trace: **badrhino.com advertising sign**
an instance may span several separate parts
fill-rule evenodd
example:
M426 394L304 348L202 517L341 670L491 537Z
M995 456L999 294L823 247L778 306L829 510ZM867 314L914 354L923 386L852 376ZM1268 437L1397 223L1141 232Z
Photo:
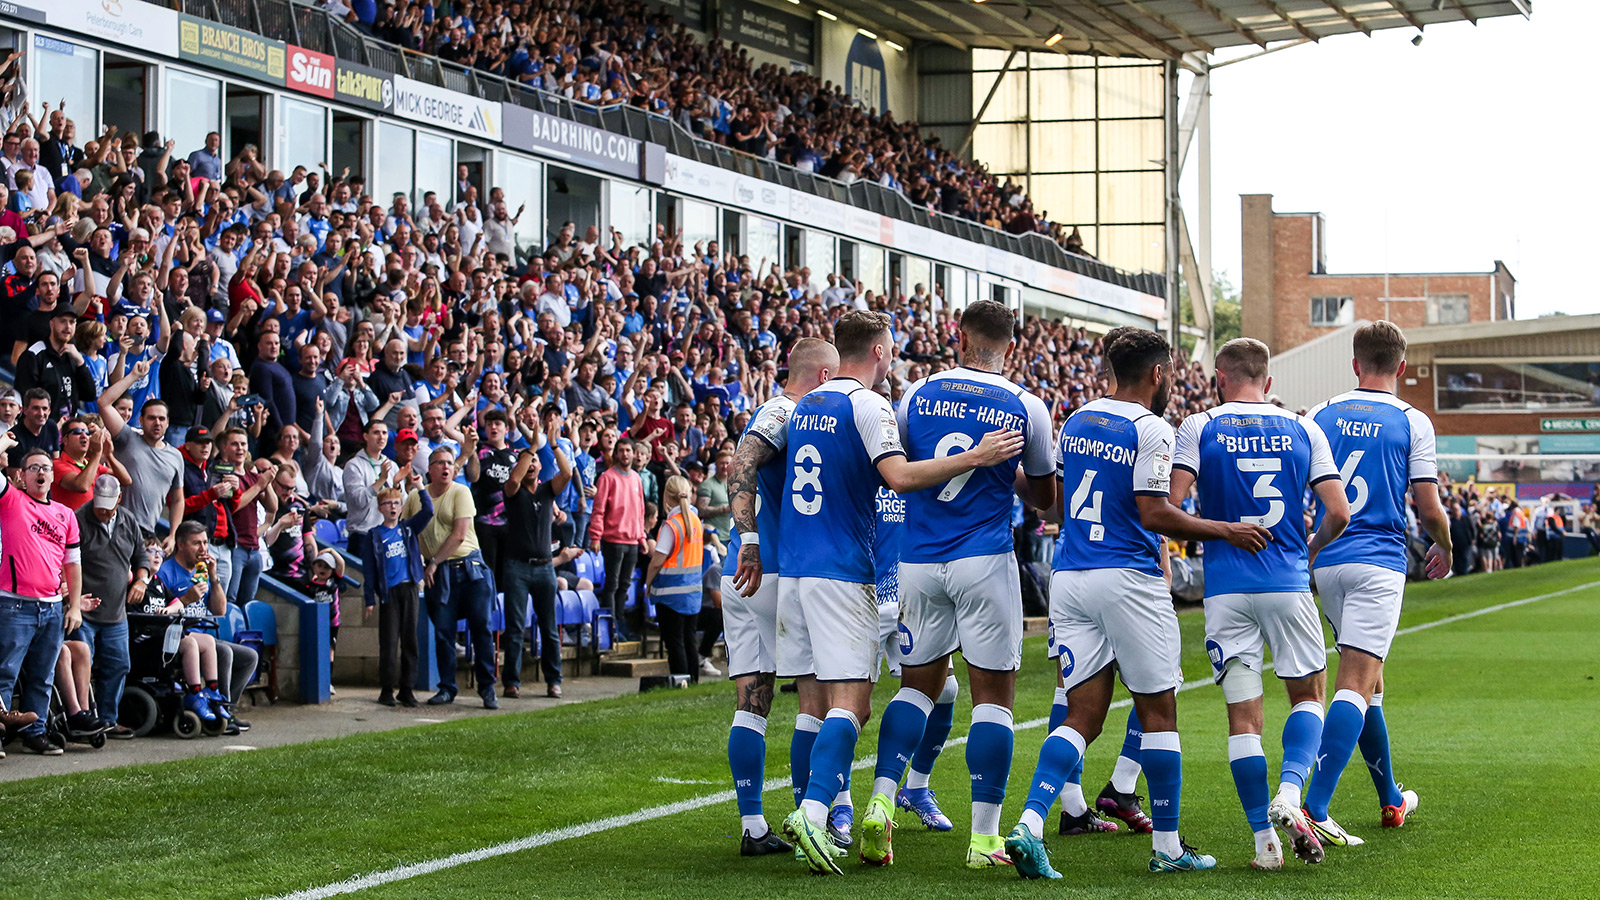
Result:
M502 137L501 104L396 75L393 80L393 112L400 117L449 130L474 135L498 143Z
M506 145L615 175L660 184L664 170L665 147L507 103L504 107Z

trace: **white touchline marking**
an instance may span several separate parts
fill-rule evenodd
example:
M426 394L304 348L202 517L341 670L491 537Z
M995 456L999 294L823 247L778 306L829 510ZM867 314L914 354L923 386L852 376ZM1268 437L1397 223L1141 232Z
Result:
M709 785L714 784L717 782L701 779L681 779L664 776L657 776L654 780L659 783L678 784Z
M274 897L269 900L318 900L356 892L480 861L620 828L736 800L735 791L727 790L562 828L540 832L512 841L355 877L339 882ZM1600 580L1561 590L1486 607L1397 630L1397 636L1409 634L1507 609L1530 604L1579 591L1600 588ZM763 783L763 791L768 792L791 786L789 778L770 778ZM1016 723L1014 730L1032 729L1048 725L1048 716ZM1202 680L1180 684L1179 692L1210 686L1213 682ZM852 772L875 766L875 756L854 761ZM966 744L968 738L964 735L946 740L945 748ZM1111 704L1111 709L1128 708L1132 700L1124 699ZM1337 652L1329 648L1328 656Z

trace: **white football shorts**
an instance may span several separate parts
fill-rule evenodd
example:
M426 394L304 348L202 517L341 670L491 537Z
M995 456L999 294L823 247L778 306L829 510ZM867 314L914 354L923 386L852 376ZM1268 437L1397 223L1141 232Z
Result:
M904 667L930 664L960 649L966 664L988 671L1015 671L1020 668L1023 624L1020 578L1014 553L963 558L945 563L900 563L899 590Z
M763 575L755 594L744 598L734 586L733 576L727 574L721 578L723 625L729 663L729 678L776 672L776 644L778 589L778 575Z
M1206 649L1219 683L1224 666L1231 659L1237 659L1258 673L1262 671L1265 647L1271 649L1275 673L1281 680L1302 678L1326 669L1326 649L1312 594L1308 592L1234 593L1205 597Z
M891 675L896 678L901 677L901 663L903 656L898 602L878 604L879 628L878 663L873 666L873 682L878 681L881 676L883 665L887 665Z
M879 616L875 583L860 584L813 577L778 576L776 644L777 676L784 679L813 674L820 682L871 681L882 643L879 634Z
M1180 628L1165 579L1126 568L1053 571L1050 584L1050 644L1060 666L1064 686L1070 690L1116 662L1123 684L1134 694L1159 694L1176 688L1182 683Z
M1405 573L1369 564L1351 563L1316 568L1314 573L1325 616L1333 628L1335 645L1353 648L1383 660L1388 656L1397 629L1405 584Z

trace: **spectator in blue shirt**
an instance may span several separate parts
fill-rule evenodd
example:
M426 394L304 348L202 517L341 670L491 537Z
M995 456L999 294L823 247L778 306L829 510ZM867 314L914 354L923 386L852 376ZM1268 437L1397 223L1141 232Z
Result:
M213 131L206 135L204 147L192 152L188 158L191 176L216 181L222 181L224 164L219 154L220 146L220 133Z
M418 707L413 691L418 654L417 619L423 570L418 534L432 519L434 510L431 496L424 490L418 491L420 508L417 514L402 522L401 515L407 494L399 488L389 487L378 491L377 499L382 522L370 529L370 540L363 545L364 619L369 619L376 608L379 618L379 654L380 704L396 706L396 687L400 706ZM414 474L408 482L421 483Z

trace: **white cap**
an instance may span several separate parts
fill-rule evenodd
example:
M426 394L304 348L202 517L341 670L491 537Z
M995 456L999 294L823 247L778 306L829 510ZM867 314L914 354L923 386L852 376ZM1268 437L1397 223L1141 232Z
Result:
M314 558L313 562L318 562L326 564L330 568L337 571L339 567L338 562L339 558L337 553L333 550L329 549L324 549Z

